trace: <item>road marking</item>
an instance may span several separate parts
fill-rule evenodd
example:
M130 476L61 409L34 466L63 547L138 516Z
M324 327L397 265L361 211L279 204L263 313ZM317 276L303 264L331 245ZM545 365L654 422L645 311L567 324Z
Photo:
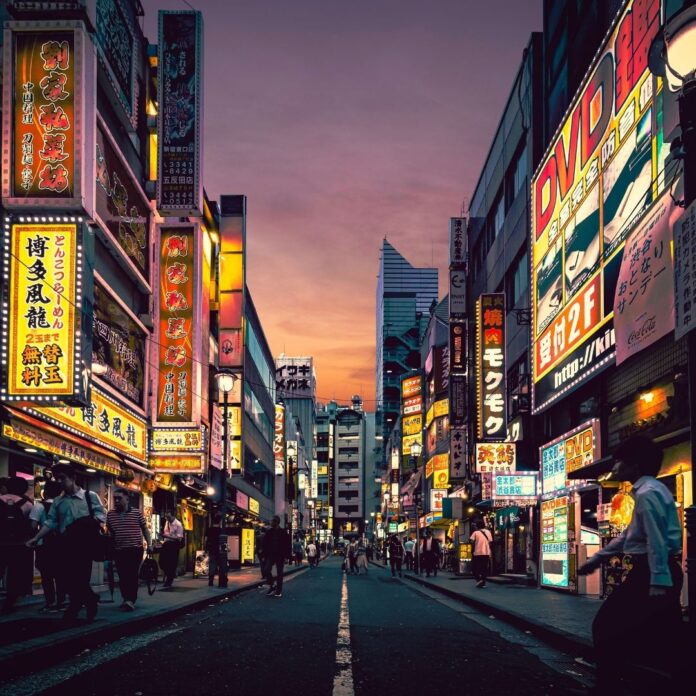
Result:
M348 604L348 594L347 575L343 573L340 609L336 649L336 658L337 672L334 677L333 690L333 696L353 696L354 692L352 665L352 655L350 639L350 624Z
M172 628L157 631L152 633L124 638L119 641L86 653L81 653L76 659L70 660L63 664L52 667L15 680L0 687L0 696L32 696L40 693L79 674L87 672L105 663L135 650L142 648L151 643L183 630L183 628Z

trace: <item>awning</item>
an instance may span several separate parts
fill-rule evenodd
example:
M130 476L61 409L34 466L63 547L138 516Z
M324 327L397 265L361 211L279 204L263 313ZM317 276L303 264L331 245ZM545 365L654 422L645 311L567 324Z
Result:
M455 523L455 519L445 518L438 518L433 521L428 527L432 529L448 529L451 525Z

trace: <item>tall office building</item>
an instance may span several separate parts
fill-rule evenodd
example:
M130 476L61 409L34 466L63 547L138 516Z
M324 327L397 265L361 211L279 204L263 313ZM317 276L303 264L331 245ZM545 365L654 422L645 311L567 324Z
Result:
M419 345L428 320L430 306L438 297L438 270L434 268L415 268L385 238L382 244L376 298L376 399L385 443L399 415L400 403L400 384L402 376L420 367Z

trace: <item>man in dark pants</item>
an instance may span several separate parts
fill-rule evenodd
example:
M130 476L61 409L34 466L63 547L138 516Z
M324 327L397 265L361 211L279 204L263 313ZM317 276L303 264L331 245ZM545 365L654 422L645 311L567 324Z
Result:
M289 557L291 550L291 544L290 537L286 530L280 527L280 520L278 516L274 516L272 520L271 529L268 530L263 539L263 548L264 556L268 565L268 579L270 583L270 589L265 593L269 596L282 597L282 591L285 559ZM273 569L274 565L276 569L276 577L274 582L273 578Z
M127 491L123 489L115 489L113 496L115 509L110 511L107 515L107 524L114 548L114 559L119 577L119 586L123 601L121 608L130 611L134 611L137 598L140 565L143 557L143 536L147 544L148 553L152 550L151 536L142 512L138 509L131 509Z
M70 603L62 618L70 620L76 618L82 606L86 607L88 620L93 620L97 614L98 595L93 592L90 586L92 567L92 550L90 543L95 525L106 521L105 510L97 494L91 491L86 491L76 484L75 469L70 464L57 464L52 469L54 478L62 489L61 495L55 499L45 524L34 537L27 542L28 547L34 548L38 541L55 530L58 534L58 552Z
M205 547L208 554L209 567L208 578L208 583L211 588L214 584L215 575L218 574L218 588L226 588L228 585L228 579L227 575L228 567L227 560L226 535L223 534L222 525L223 515L219 512L215 512L213 516L213 520L206 533L206 543Z
M602 561L617 553L631 554L633 565L625 580L603 603L593 622L593 637L597 662L596 693L620 693L620 678L623 671L632 664L658 663L661 668L674 672L678 666L680 647L679 640L682 626L680 596L683 579L680 562L682 532L673 496L664 484L656 478L661 466L663 454L661 448L646 436L635 435L619 446L615 453L614 479L632 482L635 505L633 516L626 530L578 569L578 574L585 575L600 567Z

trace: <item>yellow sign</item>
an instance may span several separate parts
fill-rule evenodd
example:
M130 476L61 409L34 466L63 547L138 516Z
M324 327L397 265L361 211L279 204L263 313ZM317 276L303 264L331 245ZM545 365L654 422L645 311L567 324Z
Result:
M229 445L230 471L235 472L242 472L242 444L241 440L230 440Z
M434 418L446 416L449 414L449 398L445 398L434 402L433 407L433 414Z
M9 278L9 311L8 332L2 343L8 357L7 396L20 397L24 400L55 400L81 392L80 374L75 372L75 365L80 363L77 355L79 319L75 308L81 307L81 287L77 262L80 250L77 224L12 224L11 233L5 228L5 278Z
M228 437L241 437L242 417L242 410L240 406L228 406Z
M254 544L255 540L254 535L254 530L249 528L242 528L241 533L241 557L240 559L243 564L246 561L253 563L254 559L254 550L255 552Z
M147 427L144 420L128 409L122 407L113 400L93 387L91 391L91 403L88 407L56 406L51 407L39 406L29 407L24 409L50 422L58 424L107 448L145 463L147 462Z
M154 454L150 456L150 468L156 472L183 473L181 474L200 473L203 471L203 460L201 454L179 455L172 455Z
M200 451L203 446L203 437L200 429L190 429L178 430L158 428L153 428L151 432L151 451Z
M411 455L411 444L421 444L421 434L419 433L414 435L407 435L402 437L402 453L405 455Z
M259 515L260 509L259 501L249 496L248 507L249 512L254 514Z
M419 415L407 416L403 417L402 422L402 433L405 435L411 435L421 433L423 426L422 415L418 414Z
M328 466L326 465L322 465L318 467L317 471L317 475L320 476L324 476L328 475Z
M430 458L426 464L425 472L426 478L437 472L440 476L436 476L436 481L440 481L442 472L447 472L447 483L448 481L449 459L449 453L444 453L442 454L437 454ZM439 488L446 486L439 486L433 486Z
M434 418L434 405L431 405L428 410L426 414L425 427L428 428L432 422Z
M66 458L92 468L99 469L115 476L120 475L121 467L118 460L73 443L67 439L62 438L44 429L35 428L18 420L14 420L9 424L3 424L3 435L9 439L49 452L61 458Z
M434 458L430 458L426 463L425 470L425 477L428 478L433 474L434 468Z

